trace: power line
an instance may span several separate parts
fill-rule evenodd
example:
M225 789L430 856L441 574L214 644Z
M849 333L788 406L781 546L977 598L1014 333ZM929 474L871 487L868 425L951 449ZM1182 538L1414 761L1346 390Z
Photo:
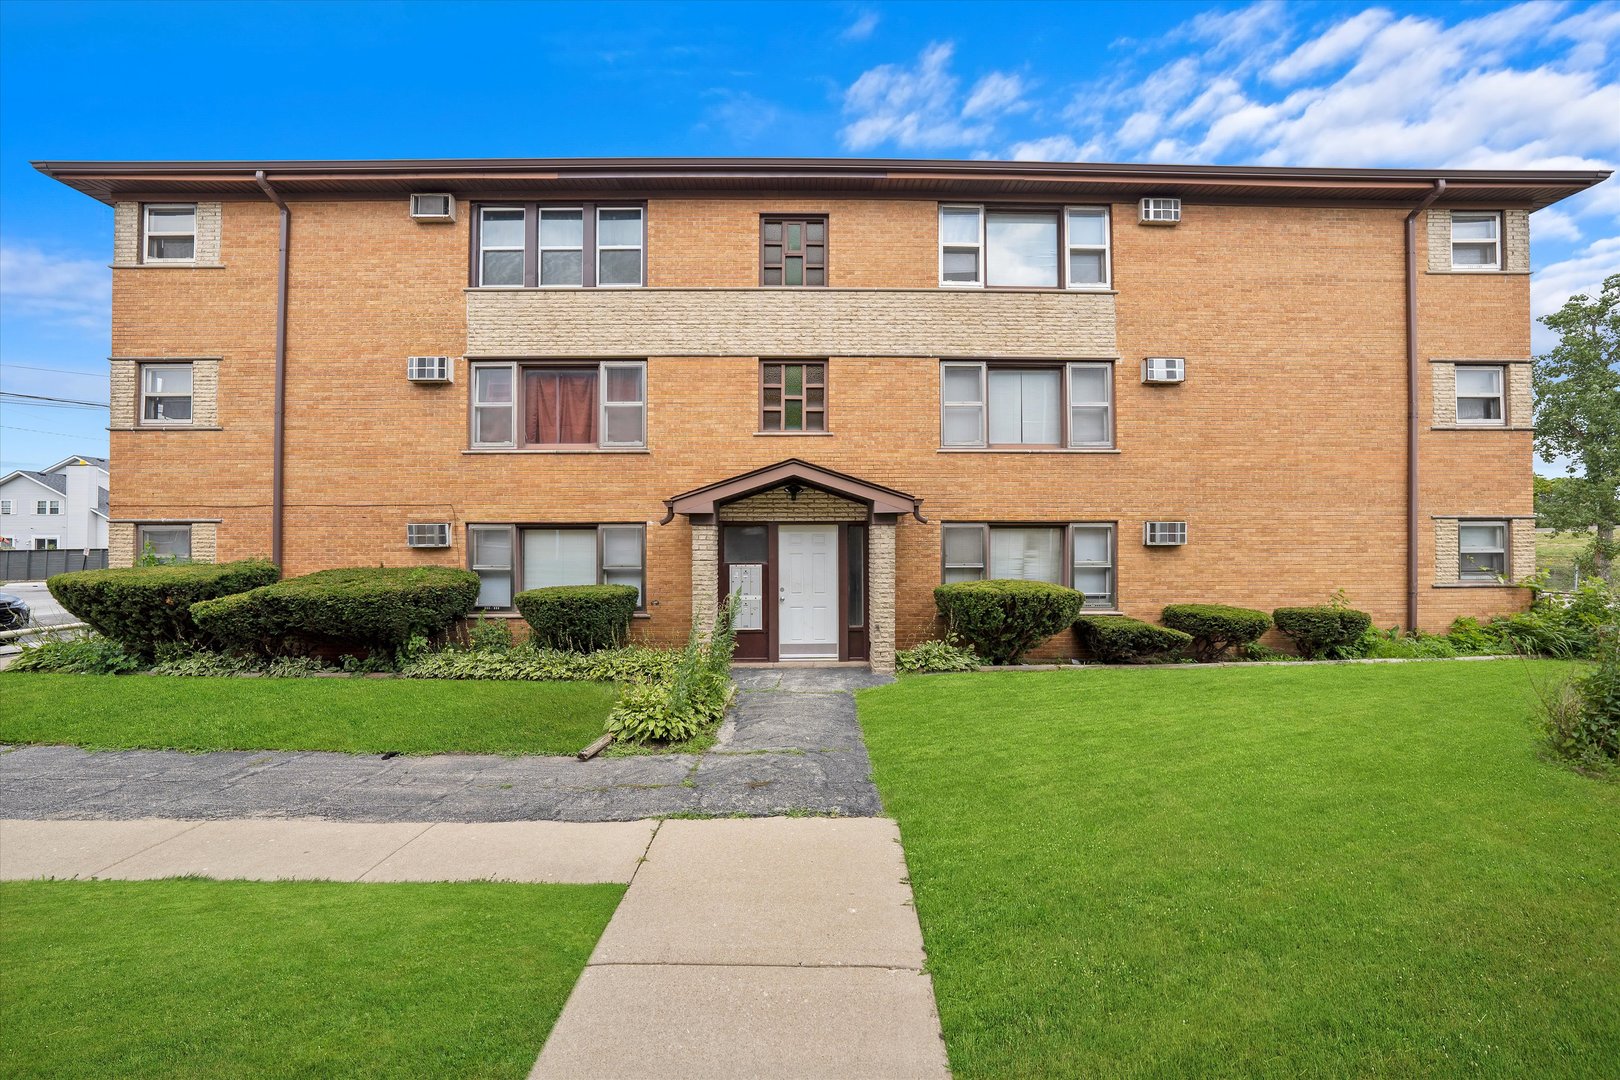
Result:
M82 433L76 434L23 427L11 425L0 425L0 429L42 434L72 438L82 438Z
M104 374L67 369L8 363L0 364L0 371L7 369L14 369L64 374L107 380L109 376Z
M35 402L55 404L46 407L67 407L101 409L108 409L110 405L104 402L93 402L76 399L70 399L51 396L27 394L11 391L0 390L0 398L11 399L27 399L13 402L19 404L26 404Z

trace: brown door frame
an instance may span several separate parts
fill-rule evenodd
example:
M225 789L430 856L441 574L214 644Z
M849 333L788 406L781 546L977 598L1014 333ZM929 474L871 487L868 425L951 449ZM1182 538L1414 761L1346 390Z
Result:
M762 622L766 637L766 659L758 662L780 663L779 528L780 524L833 526L837 540L836 583L839 622L836 660L845 661L852 659L851 629L849 623L848 569L850 524L864 525L867 548L863 562L863 630L868 636L867 656L870 648L870 525L866 522L831 522L815 521L795 522L719 521L719 559L720 587L717 591L717 608L729 595L729 572L731 564L725 545L726 526L765 527L767 548L762 577Z

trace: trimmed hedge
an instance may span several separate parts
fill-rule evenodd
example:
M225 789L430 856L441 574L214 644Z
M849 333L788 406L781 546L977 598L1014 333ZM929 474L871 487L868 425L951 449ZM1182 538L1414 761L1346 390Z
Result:
M1373 622L1368 613L1345 607L1322 605L1275 609L1272 620L1279 631L1293 641L1300 655L1307 659L1321 658L1334 650L1356 645Z
M268 561L248 560L222 564L173 564L72 572L52 576L46 583L51 595L67 610L103 636L148 659L159 645L170 642L196 642L202 635L189 610L196 603L246 591L277 582L280 569Z
M1221 659L1231 648L1253 642L1262 636L1271 625L1271 618L1263 611L1219 604L1183 604L1166 606L1160 616L1164 625L1190 635L1192 655L1200 662L1212 662Z
M479 578L470 571L445 567L339 569L317 572L239 594L194 604L191 613L198 626L225 645L275 655L308 651L309 647L336 644L348 648L397 649L416 635L429 636L443 632L472 609L479 590Z
M1127 663L1182 650L1191 644L1192 638L1185 632L1122 616L1082 616L1075 621L1074 628L1080 642L1095 659L1107 663Z
M637 604L637 589L623 585L586 585L582 586L557 586L524 591L514 596L514 605L531 628L533 639L538 646L583 653L622 646L628 641L630 623Z
M947 619L951 635L967 643L975 652L994 665L1016 663L1025 652L1072 625L1083 606L1083 594L1069 588L1042 582L995 579L939 585L933 590L937 609Z

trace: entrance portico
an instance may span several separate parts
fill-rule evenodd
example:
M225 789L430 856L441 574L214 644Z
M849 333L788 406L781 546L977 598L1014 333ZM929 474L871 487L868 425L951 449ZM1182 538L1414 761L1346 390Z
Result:
M895 642L895 530L902 516L920 517L920 499L794 458L666 499L666 524L678 514L688 517L692 530L693 612L697 625L708 626L723 596L737 595L738 660L868 660L875 671L893 671Z

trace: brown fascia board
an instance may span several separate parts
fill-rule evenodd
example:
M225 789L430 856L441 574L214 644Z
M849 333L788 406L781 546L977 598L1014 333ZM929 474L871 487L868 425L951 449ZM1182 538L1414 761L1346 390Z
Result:
M251 183L258 170L281 182L318 181L340 185L345 181L410 180L455 182L459 184L516 180L557 181L712 180L756 180L762 188L790 186L795 181L835 178L856 180L957 183L977 181L1073 182L1095 186L1188 185L1269 190L1282 199L1291 194L1306 198L1323 189L1350 186L1366 190L1378 201L1405 201L1430 189L1436 179L1445 179L1453 191L1538 188L1565 189L1557 198L1533 200L1543 206L1608 179L1609 170L1399 169L971 161L925 159L730 158L561 158L553 159L433 159L293 161L34 161L36 170L97 198L108 199L114 193L160 190L168 183Z

